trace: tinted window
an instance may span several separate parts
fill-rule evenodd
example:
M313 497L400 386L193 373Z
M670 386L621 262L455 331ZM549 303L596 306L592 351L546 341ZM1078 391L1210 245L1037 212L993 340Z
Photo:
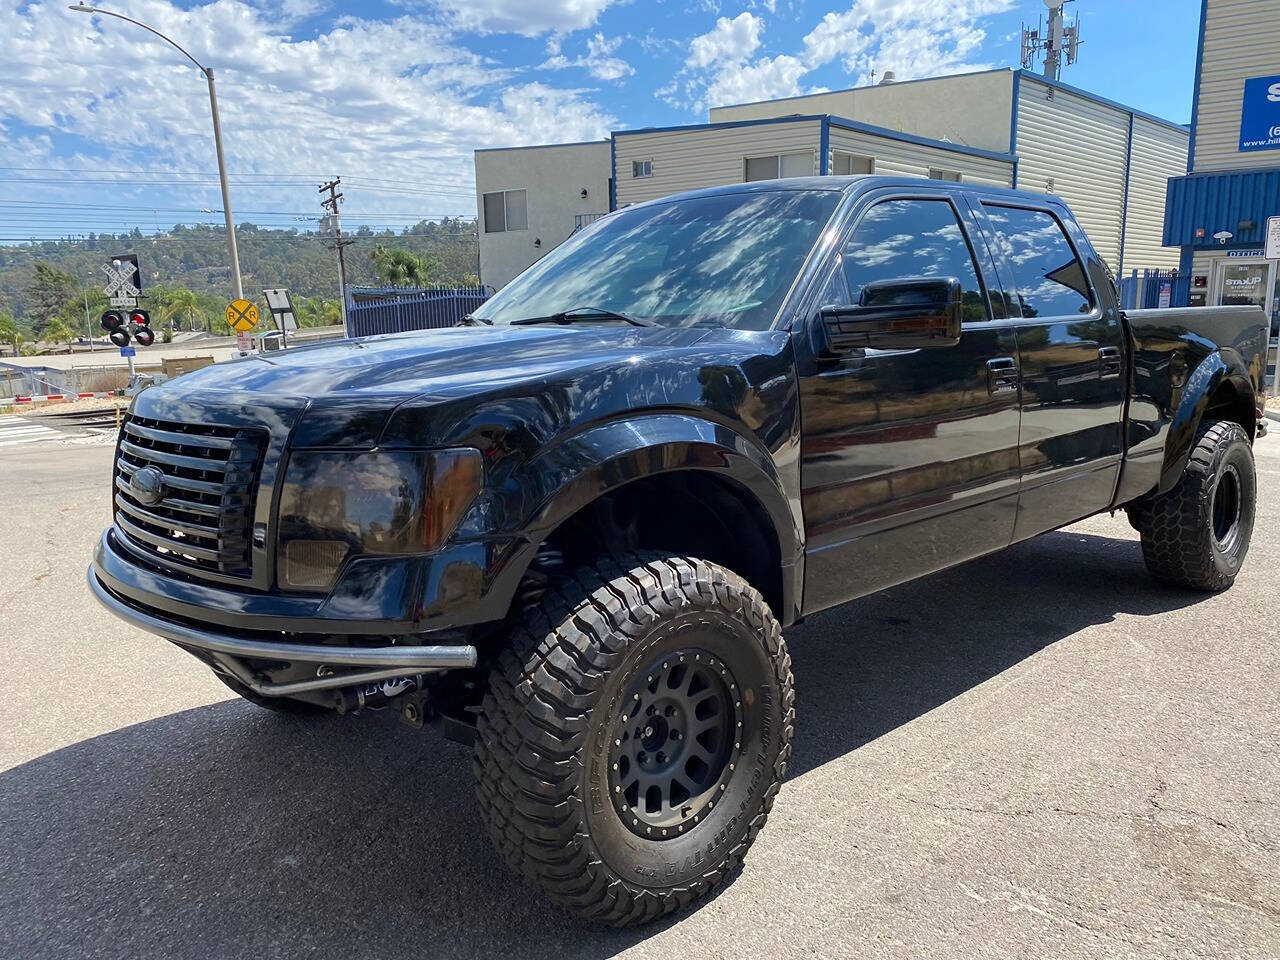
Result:
M1092 299L1083 267L1058 222L1051 214L1042 211L987 205L985 209L993 230L994 245L1012 269L1022 317L1059 317L1086 314L1092 312Z
M613 213L570 237L474 311L477 317L501 323L589 307L615 311L669 325L713 324L756 330L769 328L804 261L842 197L838 191L773 190L729 193L647 204Z
M872 282L919 277L954 277L962 284L964 298L964 317L965 321L984 320L988 317L972 253L953 208L947 200L892 200L877 204L862 217L844 253L844 265L852 302L857 302L863 287Z

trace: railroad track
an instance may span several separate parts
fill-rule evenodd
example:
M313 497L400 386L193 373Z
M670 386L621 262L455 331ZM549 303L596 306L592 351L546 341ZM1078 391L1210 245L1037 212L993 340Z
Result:
M34 423L45 423L51 426L81 427L89 429L104 429L114 431L117 427L117 415L114 409L106 410L53 412L44 413L28 418Z

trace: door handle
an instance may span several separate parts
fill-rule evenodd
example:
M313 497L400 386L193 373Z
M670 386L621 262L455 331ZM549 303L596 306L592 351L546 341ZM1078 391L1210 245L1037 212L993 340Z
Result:
M1122 355L1119 347L1103 347L1098 350L1100 377L1104 378L1119 377L1122 371Z
M1013 357L999 357L988 360L986 364L989 394L995 395L1018 391L1018 372L1016 362Z

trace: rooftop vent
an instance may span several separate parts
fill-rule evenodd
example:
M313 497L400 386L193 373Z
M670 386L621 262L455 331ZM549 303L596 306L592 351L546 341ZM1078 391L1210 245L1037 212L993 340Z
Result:
M896 73L890 70L885 72L879 84L880 85L889 85L896 82Z

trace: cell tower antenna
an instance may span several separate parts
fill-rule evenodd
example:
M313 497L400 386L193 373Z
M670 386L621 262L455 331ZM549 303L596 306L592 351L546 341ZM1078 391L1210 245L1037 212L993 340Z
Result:
M1059 79L1062 66L1074 64L1078 60L1080 39L1080 19L1078 14L1070 24L1065 22L1063 9L1066 4L1075 0L1044 0L1047 10L1047 25L1041 17L1034 28L1023 25L1021 37L1021 62L1023 69L1033 69L1037 60L1043 56L1043 75L1052 80Z

